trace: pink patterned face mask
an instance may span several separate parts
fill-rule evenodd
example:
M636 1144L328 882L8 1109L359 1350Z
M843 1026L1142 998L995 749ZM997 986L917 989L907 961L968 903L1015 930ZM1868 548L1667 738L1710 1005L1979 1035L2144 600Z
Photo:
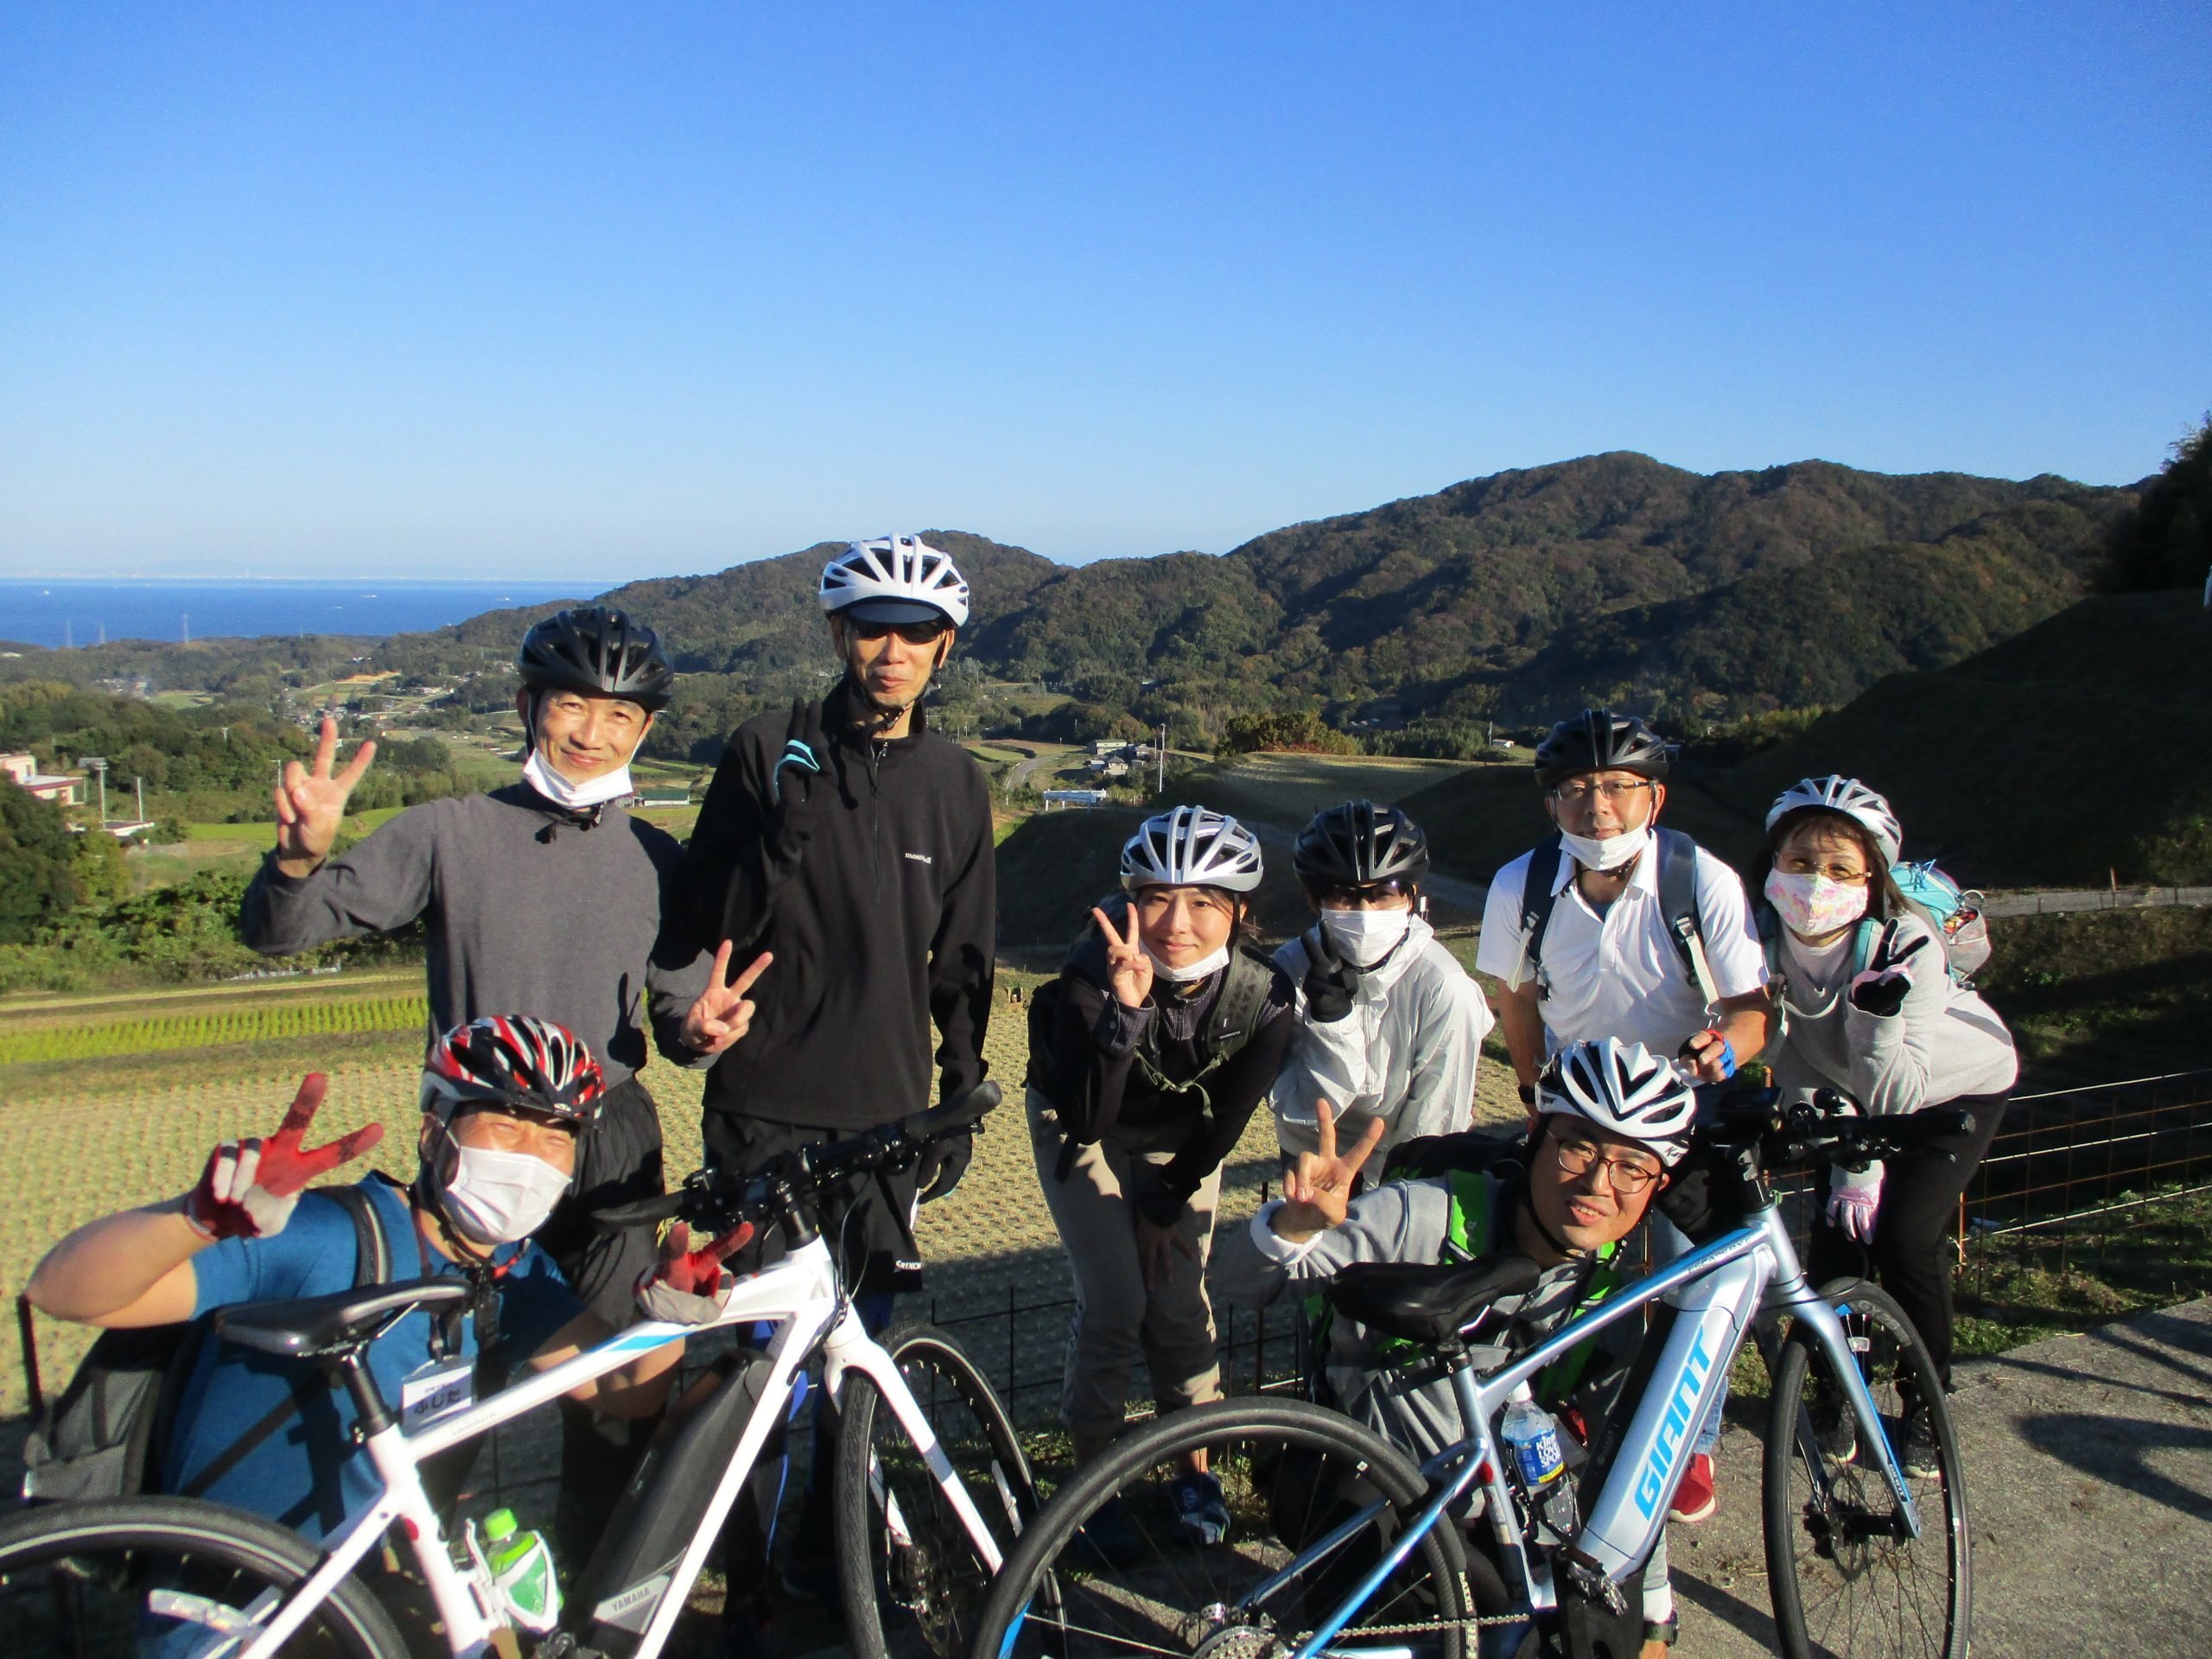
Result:
M1866 885L1836 882L1824 876L1793 874L1777 870L1770 873L1763 890L1786 927L1801 938L1817 938L1837 931L1866 914L1869 892Z

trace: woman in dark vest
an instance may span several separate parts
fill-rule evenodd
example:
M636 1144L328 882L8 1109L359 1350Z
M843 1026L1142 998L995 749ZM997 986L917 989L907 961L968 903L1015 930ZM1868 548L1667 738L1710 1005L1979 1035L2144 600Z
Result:
M1293 1031L1293 988L1266 957L1250 946L1249 906L1263 868L1253 834L1230 817L1187 805L1147 820L1122 849L1122 894L1091 912L1096 927L1077 943L1058 979L1032 999L1028 1109L1040 1180L1071 1265L1077 1294L1060 1408L1080 1463L1098 1455L1122 1426L1135 1363L1141 1352L1160 1412L1221 1398L1215 1331L1204 1281L1224 1161L1275 1079ZM1197 1541L1217 1542L1227 1533L1228 1510L1201 1452L1173 1487L1179 1518ZM1109 1514L1090 1524L1093 1544L1109 1557L1136 1542Z

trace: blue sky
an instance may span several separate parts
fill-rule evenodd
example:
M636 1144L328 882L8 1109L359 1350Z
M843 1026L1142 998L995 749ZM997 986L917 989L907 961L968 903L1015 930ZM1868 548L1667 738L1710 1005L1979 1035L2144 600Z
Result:
M2134 480L2212 403L2212 336L2202 327L2212 224L2212 29L2201 3L2096 7L1303 5L16 5L0 11L0 575L236 569L266 575L628 576L709 569L824 539L924 525L968 528L1065 559L1232 546L1255 533L1501 470L1622 448L1703 471L1821 457L1875 469Z

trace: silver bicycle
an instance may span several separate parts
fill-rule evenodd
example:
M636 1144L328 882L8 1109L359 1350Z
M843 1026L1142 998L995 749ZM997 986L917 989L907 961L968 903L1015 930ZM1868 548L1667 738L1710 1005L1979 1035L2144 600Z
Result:
M1488 1375L1478 1376L1466 1349L1492 1303L1535 1283L1535 1264L1515 1255L1466 1266L1363 1263L1336 1274L1326 1293L1339 1315L1420 1344L1452 1383L1465 1437L1418 1468L1399 1447L1349 1416L1297 1399L1237 1398L1173 1414L1117 1445L1055 1494L1016 1546L982 1611L975 1659L1459 1659L1465 1654L1632 1656L1642 1643L1641 1574L1662 1533L1674 1492L1734 1357L1758 1333L1773 1381L1764 1467L1765 1545L1779 1643L1787 1656L1967 1655L1971 1565L1963 1473L1944 1394L1923 1342L1890 1297L1859 1280L1815 1288L1806 1280L1765 1171L1807 1158L1880 1156L1961 1127L1957 1111L1873 1121L1824 1105L1782 1106L1764 1096L1720 1108L1700 1128L1720 1232ZM1572 1356L1600 1329L1649 1316L1631 1370L1575 1484L1579 1516L1560 1537L1548 1501L1522 1490L1497 1424L1515 1388ZM1194 1548L1179 1528L1167 1489L1190 1453L1204 1448L1229 1497L1233 1529L1222 1544ZM1462 1523L1478 1490L1484 1518Z

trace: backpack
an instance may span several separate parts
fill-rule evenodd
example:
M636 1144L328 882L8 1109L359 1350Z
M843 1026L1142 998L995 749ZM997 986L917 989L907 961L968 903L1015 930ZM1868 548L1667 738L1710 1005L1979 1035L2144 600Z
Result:
M212 1313L169 1325L102 1331L60 1395L44 1404L24 1447L22 1497L28 1502L70 1503L157 1492L166 1443L181 1395L212 1331ZM339 1204L353 1221L356 1235L355 1288L383 1284L391 1275L390 1251L372 1201L355 1185L311 1189ZM178 1496L199 1497L298 1413L301 1405L296 1392L196 1474ZM23 1325L27 1371L35 1374L28 1319Z
M1160 1071L1147 1048L1156 1039L1157 1021L1132 1057L1133 1065L1144 1084L1157 1093L1193 1095L1199 1112L1210 1110L1211 1101L1202 1082L1243 1047L1253 1034L1277 974L1271 959L1241 944L1233 948L1199 1044L1205 1059L1191 1077L1173 1080ZM1064 993L1061 980L1056 977L1031 993L1027 1002L1030 1051L1027 1086L1041 1089L1049 1085L1052 1066L1051 1043ZM1066 965L1084 972L1078 957L1097 938L1087 923L1071 945ZM1056 1179L1065 1181L1078 1149L1071 1137L1063 1148ZM1101 904L1119 925L1127 907L1126 897L1116 894Z
M1667 929L1685 966L1709 1007L1718 1003L1719 997L1703 944L1696 890L1696 842L1684 832L1655 826L1652 832L1656 849L1659 897ZM1563 848L1562 838L1555 833L1532 851L1522 888L1521 939L1522 971L1511 982L1516 985L1535 978L1541 986L1541 952L1544 933L1557 900L1555 887Z

